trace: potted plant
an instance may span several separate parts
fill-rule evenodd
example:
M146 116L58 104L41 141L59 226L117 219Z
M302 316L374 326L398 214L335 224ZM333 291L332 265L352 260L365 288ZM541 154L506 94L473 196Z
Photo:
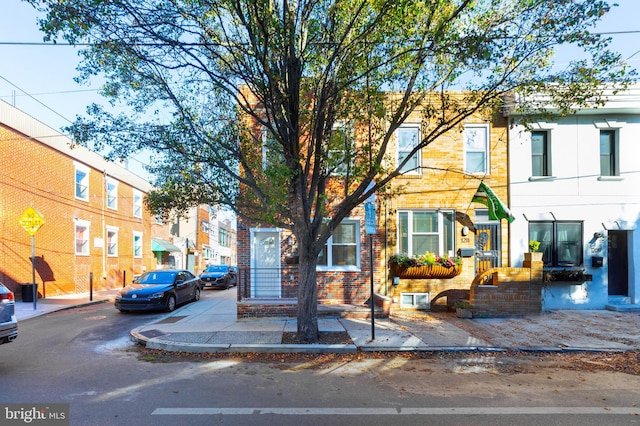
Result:
M473 317L473 307L469 301L463 300L459 300L454 303L454 307L456 310L456 315L460 318L464 318L469 319Z
M543 252L538 252L540 245L540 241L532 240L528 243L529 252L525 253L524 256L524 260L529 262L534 261L542 261Z
M395 276L408 279L425 279L429 278L434 279L445 279L452 278L460 274L462 270L462 259L458 256L451 257L447 256L438 256L430 252L425 252L424 255L409 256L405 254L396 254L391 256L389 260L389 266Z

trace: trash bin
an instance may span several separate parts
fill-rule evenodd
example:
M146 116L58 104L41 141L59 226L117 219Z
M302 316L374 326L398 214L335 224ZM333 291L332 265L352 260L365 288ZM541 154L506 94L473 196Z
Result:
M34 292L34 287L36 292L36 298L37 296L37 284L29 283L26 284L22 284L21 287L21 291L22 301L25 302L33 302L34 300L33 296Z

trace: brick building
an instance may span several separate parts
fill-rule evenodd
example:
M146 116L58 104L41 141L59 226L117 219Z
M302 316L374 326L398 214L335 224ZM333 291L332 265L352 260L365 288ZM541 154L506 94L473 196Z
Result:
M481 182L489 185L501 200L508 200L507 173L507 120L493 111L477 111L410 158L402 174L377 195L376 208L377 232L371 238L366 234L364 205L358 206L334 231L318 261L317 271L318 301L322 303L346 303L359 305L370 297L371 262L373 258L374 292L390 298L396 308L427 309L433 300L447 301L451 291L468 296L473 279L482 270L508 263L508 221L490 220L487 207L472 201ZM286 260L295 249L295 242L288 231L239 221L238 229L238 266L247 272L244 280L251 283L242 298L296 298L296 268ZM462 272L454 278L442 279L423 278L411 279L394 277L388 265L389 257L396 253L421 256L427 250L439 256L455 256L459 251L464 257ZM422 122L423 111L418 108L394 134L386 161L396 164L382 164L386 168L396 168L426 132L430 131L429 123ZM359 134L366 135L367 129L357 123L343 133L357 141ZM457 96L464 102L464 96L451 92L451 100Z
M3 166L0 175L0 281L19 294L20 284L32 282L31 236L21 227L20 217L30 205L44 218L44 224L34 235L35 259L35 278L41 296L88 292L91 276L94 290L120 287L135 275L162 266L168 262L168 252L178 249L168 241L169 228L151 217L144 207L143 198L150 187L149 183L120 165L105 160L99 155L83 147L70 148L70 139L6 103L0 101L0 161Z

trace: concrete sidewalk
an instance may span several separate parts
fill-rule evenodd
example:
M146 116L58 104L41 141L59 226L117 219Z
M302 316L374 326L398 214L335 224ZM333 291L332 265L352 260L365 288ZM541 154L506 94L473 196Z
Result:
M295 318L277 319L236 319L236 290L225 291L206 290L201 301L184 305L162 318L130 331L132 338L149 348L196 353L200 352L327 353L344 353L386 351L402 352L419 351L502 351L513 350L536 351L624 351L640 349L640 312L613 312L605 310L575 311L553 311L528 317L491 319L461 319L449 312L394 312L389 319L375 319L375 339L372 339L371 319L321 318L318 323L321 332L347 332L353 343L344 345L301 344L297 345L282 344L283 332L296 332L297 326ZM18 321L57 310L95 303L112 302L116 290L95 292L91 302L88 294L39 299L35 311L31 302L15 302Z

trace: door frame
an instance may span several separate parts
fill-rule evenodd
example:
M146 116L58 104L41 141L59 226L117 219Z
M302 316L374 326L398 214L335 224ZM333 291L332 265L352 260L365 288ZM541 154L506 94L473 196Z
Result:
M278 228L250 228L250 279L251 285L250 298L281 298L282 292L281 282L282 270L282 266L280 261L281 255L281 237L282 229ZM274 256L275 260L272 273L268 279L278 284L276 292L275 288L272 293L270 292L266 295L260 295L259 288L260 287L258 269L255 246L258 242L257 238L258 234L272 234L275 238L275 248L276 252Z

